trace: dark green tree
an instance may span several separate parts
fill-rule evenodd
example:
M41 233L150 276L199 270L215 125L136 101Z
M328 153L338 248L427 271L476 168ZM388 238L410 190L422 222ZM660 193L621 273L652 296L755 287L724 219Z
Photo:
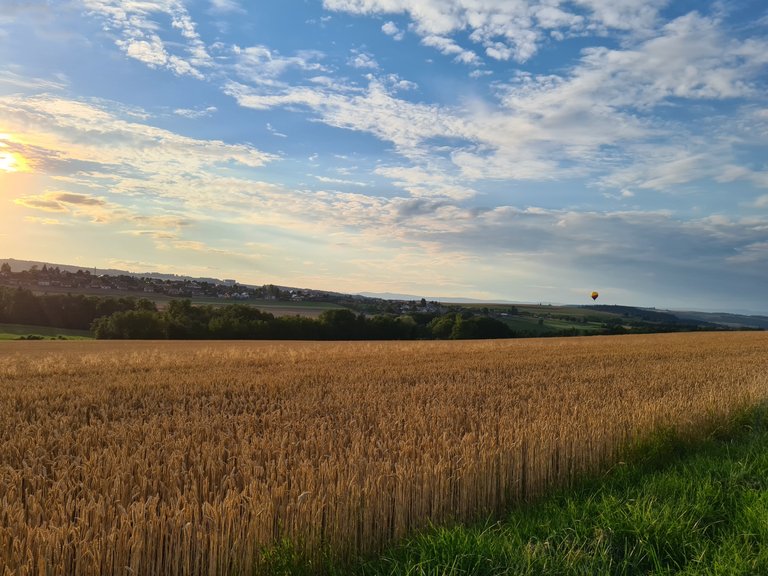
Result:
M101 317L94 322L92 329L97 338L106 339L161 339L166 337L166 328L160 314L147 310L128 310L114 313L108 317Z
M346 309L333 309L324 311L319 318L322 328L324 337L331 340L354 340L363 337L365 325L365 320L363 315L358 316L350 310Z
M440 316L432 320L427 326L433 337L440 339L445 339L450 338L456 321L456 318L461 316L455 314L445 314L447 315Z
M210 306L193 306L189 299L172 300L169 304L163 316L167 332L168 337L172 339L203 339L209 337L209 323L212 315Z

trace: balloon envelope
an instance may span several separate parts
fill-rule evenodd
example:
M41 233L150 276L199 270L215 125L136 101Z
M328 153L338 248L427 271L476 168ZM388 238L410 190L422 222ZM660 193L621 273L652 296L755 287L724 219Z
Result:
M594 301L595 300L597 299L599 295L598 292L594 291L591 293L591 297Z

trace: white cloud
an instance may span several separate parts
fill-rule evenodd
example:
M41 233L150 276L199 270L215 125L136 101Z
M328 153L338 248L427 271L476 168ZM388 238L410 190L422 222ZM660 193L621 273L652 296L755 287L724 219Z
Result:
M217 112L217 108L214 106L209 106L203 109L174 109L174 114L187 118L192 119L197 119L213 115Z
M281 132L280 132L273 127L271 123L266 123L266 127L269 132L275 136L283 138L287 138L287 135Z
M127 55L140 61L152 67L158 67L166 65L169 60L169 56L161 39L156 36L152 36L147 40L138 40L134 39L117 41L117 45L123 49Z
M360 69L370 69L374 70L380 67L372 55L364 52L354 51L353 55L348 62L350 66Z
M409 91L418 89L418 85L414 82L407 80L403 79L396 74L389 74L380 79L384 82L389 86L395 91Z
M0 70L0 87L7 87L15 90L42 91L60 91L67 87L67 83L61 79L51 80L39 78L32 78L18 74L10 70Z
M532 6L532 11L539 26L547 30L570 29L578 30L584 27L586 20L584 16L572 13L566 12L556 5L542 4Z
M638 189L663 190L704 178L717 178L726 164L735 162L731 151L734 140L713 131L734 129L713 124L708 135L691 132L705 127L690 128L655 117L660 107L678 106L678 100L729 99L752 94L761 71L762 55L752 47L755 41L726 40L716 21L692 13L670 22L653 37L644 38L623 49L588 49L572 70L563 75L536 76L520 73L511 84L497 83L498 105L486 102L460 108L413 103L393 96L398 86L385 78L373 79L364 93L343 84L325 83L323 88L281 86L274 90L258 90L242 85L230 85L227 91L243 105L263 109L279 106L303 106L328 125L369 133L395 145L397 151L415 165L424 167L438 150L432 144L433 139L449 139L453 166L466 180L554 180L569 177L596 177L595 183L617 190ZM463 50L445 38L430 35L423 40L454 54ZM760 175L749 176L756 183Z
M476 79L481 78L485 76L488 76L493 75L493 71L487 70L475 69L470 72L469 76Z
M761 73L762 56L743 48L756 42L728 40L714 21L692 13L670 22L654 37L644 39L624 49L593 48L585 51L579 63L565 75L534 76L523 74L507 85L497 84L502 110L480 107L468 125L476 134L467 137L481 145L479 151L461 150L453 157L468 176L481 177L483 170L500 178L538 177L536 173L557 178L571 174L576 166L584 175L608 168L612 173L601 178L602 183L620 189L631 187L660 189L701 178L714 178L722 166L731 160L734 139L723 135L738 128L717 123L688 127L680 123L660 119L656 115L681 105L679 100L726 99L748 96L756 92ZM696 133L706 129L712 131L706 136Z
M498 60L514 59L523 62L535 55L545 37L544 30L552 36L563 37L588 31L598 33L613 30L643 34L652 29L658 18L658 11L667 4L669 0L575 0L568 3L546 0L323 0L326 9L357 14L405 14L411 19L414 31L424 38L437 36L445 38L459 32L468 31L473 42L482 45L487 55ZM384 32L393 35L399 34L393 22L386 22Z
M475 64L479 63L479 59L475 53L469 50L466 50L457 44L452 40L448 38L436 35L427 35L422 40L422 44L438 49L443 55L454 56L456 61L466 64Z
M654 27L658 19L659 11L669 4L669 0L575 0L575 4L583 6L590 12L587 18L588 26L599 29L634 30L641 34Z
M21 133L47 134L43 141L54 140L71 147L62 148L61 152L71 151L75 154L84 149L91 152L95 161L119 159L123 153L127 159L137 154L147 163L160 163L176 157L177 152L182 152L181 156L203 165L223 161L235 161L247 166L260 166L275 158L248 145L238 144L227 144L218 140L201 140L187 137L142 123L127 121L122 118L123 110L119 107L114 111L109 108L109 103L94 103L44 96L22 98L14 96L0 98L0 111L6 124ZM19 129L20 124L26 128Z
M241 171L260 167L276 158L245 144L227 144L221 141L190 138L140 122L126 119L119 107L113 110L108 103L83 102L43 96L30 97L0 96L0 123L12 133L22 134L26 144L23 153L37 172L46 174L67 188L59 191L80 194L83 189L93 190L87 196L102 199L109 203L102 206L88 205L91 211L100 210L100 221L111 221L119 211L112 206L137 215L139 211L130 207L134 201L149 209L165 213L170 209L182 207L205 218L209 213L205 207L211 199L201 185L202 174L227 175L230 166L238 166ZM77 196L49 196L33 199L39 209L73 212L76 203L78 213L84 213L87 203L70 201Z
M355 181L346 179L334 178L316 175L314 178L323 183L330 184L334 184L347 186L366 187L370 186L370 184L365 182Z
M256 84L271 85L283 85L277 79L290 69L295 69L317 73L326 71L324 66L317 61L323 59L323 54L317 51L306 50L297 52L295 56L283 56L265 46L260 45L242 48L235 45L234 51L236 58L235 70L241 78Z
M392 37L394 40L399 41L404 38L404 32L400 30L394 22L389 21L382 25L381 30L386 34Z
M392 180L394 185L406 191L411 197L420 199L429 198L449 198L453 200L462 200L470 198L476 195L476 191L460 183L458 179L448 174L437 165L422 167L410 167L392 166L376 168L375 173L388 178Z
M219 13L240 12L244 12L243 8L242 8L237 0L210 0L212 10Z
M275 92L266 94L259 90L244 85L231 83L226 89L241 105L257 109L266 109L279 106L302 106L314 112L325 123L335 127L372 133L382 140L392 142L400 153L407 157L422 157L425 151L420 148L424 141L430 138L451 135L462 135L461 120L440 107L413 103L393 97L391 91L381 81L373 79L365 91L356 90L342 86L332 88L288 87Z
M752 84L759 76L761 56L749 56L744 47L755 42L740 42L726 39L714 21L692 13L668 23L658 35L633 47L624 49L591 48L584 51L580 64L566 77L528 77L523 89L510 90L509 107L525 106L528 99L530 109L540 103L531 97L544 93L547 99L543 103L551 105L556 97L583 105L597 103L602 106L641 108L651 107L671 98L706 99L724 99L749 95L753 90ZM762 41L761 47L768 51L768 42Z
M200 79L204 77L202 70L213 66L213 60L208 53L182 0L161 0L152 3L148 2L121 0L81 0L90 14L100 16L105 22L105 31L110 32L115 31L121 35L115 41L117 46L130 57L138 60L152 67L164 67L179 75L187 75ZM178 32L181 38L179 42L167 42L162 39L161 34L167 34L152 17L159 14L171 18L171 27ZM178 43L184 46L184 54L174 54L169 47Z

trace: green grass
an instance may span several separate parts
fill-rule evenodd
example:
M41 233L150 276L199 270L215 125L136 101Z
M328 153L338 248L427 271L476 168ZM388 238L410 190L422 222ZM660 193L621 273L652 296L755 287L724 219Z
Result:
M93 338L92 334L88 331L74 330L59 328L40 326L8 324L0 323L0 340L37 339L88 339Z
M185 298L157 294L148 296L155 303L159 309L165 309L172 300L188 299L196 306L208 305L218 307L222 307L234 304L240 304L250 306L277 316L291 316L296 315L312 317L317 317L326 310L345 308L342 306L328 302L302 301L292 301L249 299L245 300L223 299L211 297L195 297Z
M539 326L539 318L535 317L519 316L510 316L502 319L511 329L521 332L527 332L535 334L542 334L555 331L575 329L582 334L588 334L600 331L602 329L602 325L595 323L583 323L571 322L566 320L549 318L543 318L543 323Z
M363 575L531 575L550 574L573 575L642 575L745 575L768 574L768 430L762 420L767 411L761 408L749 417L743 417L728 430L701 440L687 442L664 433L632 451L627 463L615 467L607 476L584 482L582 486L516 510L500 522L471 526L437 527L416 536L377 559L360 564L352 572Z
M504 518L471 526L434 527L388 549L383 555L341 567L330 562L313 570L286 544L269 557L268 572L276 574L327 574L437 576L566 575L768 575L768 426L768 408L763 406L703 439L684 440L664 432L627 452L625 461L604 475L584 481L578 486L535 503L515 508Z

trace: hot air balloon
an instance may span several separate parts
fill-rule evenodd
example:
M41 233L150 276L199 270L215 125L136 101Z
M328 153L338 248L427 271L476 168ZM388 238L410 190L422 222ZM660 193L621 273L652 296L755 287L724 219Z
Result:
M591 294L591 298L594 300L596 300L597 299L599 295L597 291L593 291Z

